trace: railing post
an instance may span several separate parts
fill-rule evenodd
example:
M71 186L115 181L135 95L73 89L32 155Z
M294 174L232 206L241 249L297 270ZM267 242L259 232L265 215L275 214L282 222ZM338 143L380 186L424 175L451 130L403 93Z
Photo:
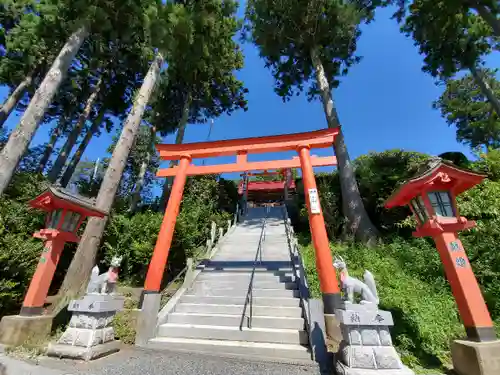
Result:
M218 241L221 241L223 237L224 228L223 230L223 228L219 228L219 236Z
M212 243L211 239L207 239L206 242L206 257L209 257L211 253L212 249Z
M231 220L227 220L228 228L226 233L228 233L230 230L232 226L232 224Z
M215 222L212 221L211 224L211 239L210 237L211 243L211 245L212 247L214 243L215 245L216 235L216 231L217 227Z
M186 273L184 278L183 285L184 287L188 287L191 283L194 278L194 265L193 258L188 258L186 262Z

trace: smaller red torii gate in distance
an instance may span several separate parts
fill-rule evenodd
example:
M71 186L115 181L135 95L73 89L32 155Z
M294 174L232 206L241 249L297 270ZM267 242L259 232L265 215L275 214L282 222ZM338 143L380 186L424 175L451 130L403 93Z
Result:
M216 174L232 172L248 172L254 170L301 168L311 231L315 252L317 269L323 298L325 314L335 314L335 309L341 306L341 297L331 254L323 215L319 201L313 167L318 166L332 166L337 164L335 156L327 157L311 156L310 149L331 147L339 130L334 128L316 131L284 135L181 144L163 144L156 146L162 160L180 160L178 166L159 170L156 176L161 177L175 176L168 203L147 274L143 294L158 294L167 262L173 235L187 176L207 174ZM274 152L295 151L300 155L291 159L283 160L248 162L248 154ZM236 155L236 163L206 166L198 166L191 164L192 159L230 155Z

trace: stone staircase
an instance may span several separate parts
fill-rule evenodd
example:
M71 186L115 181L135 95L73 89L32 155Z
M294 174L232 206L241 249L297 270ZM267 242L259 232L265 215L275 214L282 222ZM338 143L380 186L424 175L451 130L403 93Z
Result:
M159 324L156 337L149 341L149 347L240 356L244 357L302 363L311 363L311 356L308 346L308 339L298 287L288 246L282 207L272 208L251 208L244 219L225 240L211 260L204 265L191 286L180 298L173 308ZM250 289L253 297L251 303L247 297ZM258 253L260 237L262 236L262 244Z

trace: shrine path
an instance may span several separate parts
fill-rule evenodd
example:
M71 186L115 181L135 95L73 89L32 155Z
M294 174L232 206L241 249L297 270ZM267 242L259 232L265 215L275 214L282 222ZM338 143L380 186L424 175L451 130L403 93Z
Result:
M233 374L244 375L312 375L320 374L318 367L304 366L298 366L275 363L253 362L230 358L225 358L207 355L162 351L130 349L124 349L119 353L87 363L41 357L36 360L23 361L0 354L0 362L7 366L7 375L139 375L229 375Z

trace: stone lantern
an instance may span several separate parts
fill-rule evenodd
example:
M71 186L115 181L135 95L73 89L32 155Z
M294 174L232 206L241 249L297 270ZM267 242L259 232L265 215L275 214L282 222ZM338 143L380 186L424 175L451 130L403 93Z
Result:
M30 206L47 212L44 228L32 235L44 241L44 248L27 292L19 315L3 317L0 326L0 342L12 345L17 345L23 342L31 335L50 332L52 317L44 315L44 307L52 280L65 243L69 242L78 243L79 239L77 233L82 224L87 217L102 217L107 216L105 212L94 207L92 200L73 194L63 188L49 187L45 192L29 202Z
M493 323L463 246L458 236L458 231L474 227L476 223L460 215L456 200L456 196L480 183L486 176L459 168L452 164L437 158L431 160L412 178L399 187L387 201L385 208L408 205L415 216L418 223L414 236L419 237L429 236L433 238L440 256L445 272L456 302L467 336L467 340L455 340L452 346L452 354L455 371L461 375L491 375L500 373L500 341L497 340Z

